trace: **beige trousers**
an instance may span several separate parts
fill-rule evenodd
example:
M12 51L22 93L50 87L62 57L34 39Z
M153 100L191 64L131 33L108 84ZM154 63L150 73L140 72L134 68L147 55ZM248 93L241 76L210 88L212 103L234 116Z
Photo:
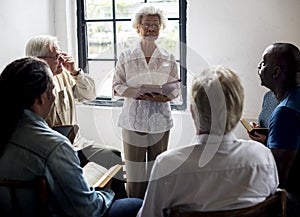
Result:
M143 199L145 194L151 171L154 161L159 154L167 150L169 137L169 131L154 134L131 131L124 129L122 131L124 149L125 165L126 174L127 182L126 187L127 195L130 197L140 198Z

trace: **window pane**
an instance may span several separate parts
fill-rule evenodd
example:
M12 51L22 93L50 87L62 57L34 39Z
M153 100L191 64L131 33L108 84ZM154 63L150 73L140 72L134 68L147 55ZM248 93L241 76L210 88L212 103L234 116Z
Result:
M139 37L135 29L133 29L131 21L119 21L121 22L116 22L117 30L116 38L117 42L117 58L124 49L135 45L138 37Z
M85 0L86 12L86 19L108 19L112 18L112 1L110 0Z
M178 7L179 3L178 1L180 0L148 0L149 4L150 3L156 4L159 3L159 7L163 10L167 17L179 17L179 12Z
M179 23L177 20L173 21L174 20L168 20L166 26L167 26L166 29L162 30L161 29L160 35L158 39L158 44L162 47L166 49L175 56L175 57L178 61L180 59L179 46L180 45L179 41Z
M141 6L144 1L142 0L115 0L116 8L116 17L117 19L124 18L131 19L132 17L132 16L137 9L138 8Z
M113 58L113 54L107 51L114 50L110 48L113 46L113 31L112 29L113 27L111 22L94 22L92 23L88 23L87 27L88 37L88 58L96 58L105 53L105 57L108 58Z
M87 64L87 70L90 75L95 81L97 89L97 97L111 98L112 94L112 79L115 62L123 50L129 47L135 46L140 36L137 33L132 27L131 19L137 9L146 2L154 4L163 9L168 19L166 29L161 31L157 43L159 46L164 48L174 55L177 61L185 60L185 57L180 57L180 45L179 20L181 19L179 16L179 2L186 0L83 0L84 3L84 19L77 23L81 25L85 25L86 29L85 41L80 41L82 49L84 50L79 52L83 56L84 63L83 65ZM185 76L185 70L183 70L183 81ZM104 103L104 101L95 101L98 103ZM82 0L77 0L79 4ZM85 32L80 33L85 35ZM113 12L113 8L116 10Z
M117 33L116 35L117 43L121 43L130 39L130 38L137 37L138 35L135 29L133 29L131 21L123 21L121 22L116 22Z
M112 61L89 61L89 75L94 79L96 87L98 97L111 97L112 95L112 82L114 66L114 62Z

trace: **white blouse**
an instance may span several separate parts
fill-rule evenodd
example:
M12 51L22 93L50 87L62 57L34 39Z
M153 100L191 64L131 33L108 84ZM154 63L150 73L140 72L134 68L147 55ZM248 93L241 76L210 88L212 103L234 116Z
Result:
M117 63L113 80L113 90L117 92L120 96L129 87L138 87L144 84L154 84L161 85L169 81L178 80L178 71L174 56L168 53L165 49L157 47L152 56L148 64L147 63L139 42L135 47L124 50L121 54ZM119 117L118 126L128 130L150 133L158 133L167 131L172 128L173 124L169 102L155 102L147 100L136 100L132 98L125 98L122 111ZM178 96L180 95L180 84L174 94Z

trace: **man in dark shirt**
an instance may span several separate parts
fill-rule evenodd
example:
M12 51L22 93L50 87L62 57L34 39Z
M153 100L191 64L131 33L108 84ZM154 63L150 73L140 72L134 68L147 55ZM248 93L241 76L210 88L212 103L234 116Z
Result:
M278 170L280 183L280 187L286 189L288 194L288 217L293 216L300 216L300 176L299 172L300 168L299 150L300 146L300 83L300 51L295 45L288 43L274 43L266 48L263 54L262 59L258 67L258 73L261 79L261 84L272 90L279 102L279 104L275 109L270 119L269 130L267 145L271 150L275 158Z

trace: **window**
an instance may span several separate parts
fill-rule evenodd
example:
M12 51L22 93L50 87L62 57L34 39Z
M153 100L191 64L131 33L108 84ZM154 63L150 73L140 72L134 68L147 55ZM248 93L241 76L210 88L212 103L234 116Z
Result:
M93 0L77 0L78 34L79 65L95 80L97 91L97 99L91 103L95 105L120 106L122 102L111 102L112 90L111 86L112 84L113 71L121 51L134 43L137 34L131 25L131 17L138 7L145 3L154 3L160 6L164 11L168 19L167 24L167 28L160 32L160 36L157 43L175 55L182 82L182 91L183 105L171 105L175 109L186 109L186 50L185 46L186 42L186 0Z

